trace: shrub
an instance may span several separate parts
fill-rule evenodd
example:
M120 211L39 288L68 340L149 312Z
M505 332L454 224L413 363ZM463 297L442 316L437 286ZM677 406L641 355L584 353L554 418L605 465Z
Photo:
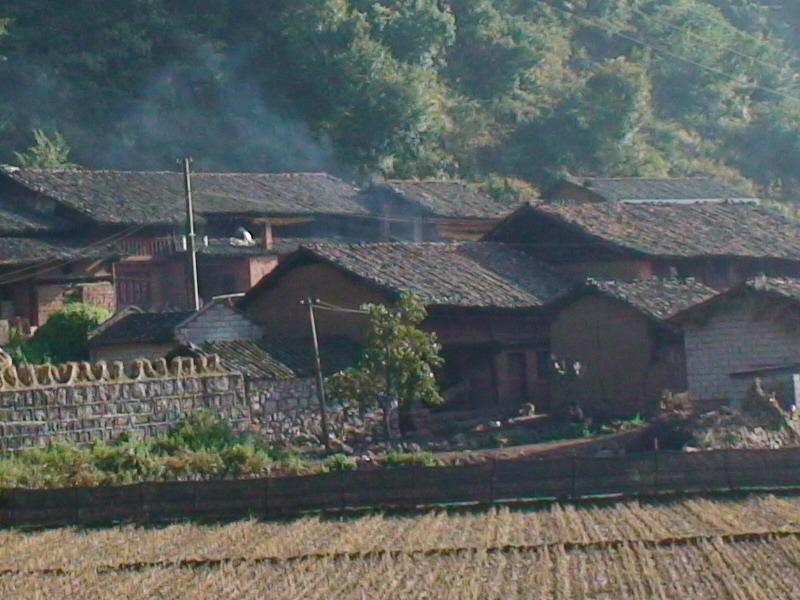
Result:
M354 457L339 453L327 457L323 462L323 470L327 472L355 470L359 467Z
M179 479L200 480L215 479L223 476L226 469L224 460L219 453L212 450L182 450L177 453L163 458L165 473L171 478Z
M156 446L158 450L164 453L170 453L185 449L194 451L209 450L221 450L239 443L242 437L235 432L228 421L211 411L205 410L199 410L184 417L170 432L167 437L157 441Z
M27 340L16 339L10 346L9 353L18 362L27 363L64 362L89 360L88 332L110 317L110 312L103 307L79 302L72 302L52 314L44 325L38 329L34 336Z
M90 451L95 466L106 475L109 481L115 483L129 483L135 481L159 479L164 473L164 466L160 458L153 453L150 444L140 441L124 440L112 446L104 443L95 444Z
M383 462L384 466L391 468L401 467L416 466L434 467L443 465L442 461L430 452L412 452L414 453L390 451L386 456Z
M257 446L251 442L236 444L223 450L222 457L228 472L237 477L261 477L269 475L274 462L273 458L264 450L256 447Z

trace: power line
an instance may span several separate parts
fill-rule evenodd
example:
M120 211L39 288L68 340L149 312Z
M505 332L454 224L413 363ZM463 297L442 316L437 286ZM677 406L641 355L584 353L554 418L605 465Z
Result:
M716 45L716 41L706 36L701 35L688 27L683 28L667 21L658 19L655 15L650 14L635 8L630 8L631 11L659 25L665 26L679 32L684 33L701 41ZM781 71L785 68L773 63L740 51L733 47L728 45L716 46L722 50L732 53L740 57L754 61L771 68ZM729 25L729 28L734 34L745 33ZM759 40L753 36L749 36L761 43L765 41ZM786 56L787 60L791 57Z
M568 15L593 27L604 30L611 34L650 49L657 53L676 59L732 81L742 83L739 78L714 67L708 66L666 49L648 43L636 37L622 32L618 25L608 21L584 17L564 8L551 6L556 10ZM748 86L753 89L759 89L766 92L789 100L796 101L800 99L780 91L751 82Z

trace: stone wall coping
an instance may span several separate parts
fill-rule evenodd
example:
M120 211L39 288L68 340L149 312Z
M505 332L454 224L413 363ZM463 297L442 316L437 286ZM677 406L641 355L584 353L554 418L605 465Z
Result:
M192 357L175 357L169 362L163 358L154 360L138 359L125 363L121 361L71 362L55 365L11 365L0 371L0 392L7 391L37 390L68 386L73 387L112 383L129 383L177 379L196 379L220 376L232 376L237 374L223 369L219 355Z

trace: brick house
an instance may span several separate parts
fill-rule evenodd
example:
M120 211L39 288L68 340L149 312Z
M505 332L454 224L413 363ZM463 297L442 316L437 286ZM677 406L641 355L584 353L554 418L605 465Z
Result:
M42 324L51 313L70 300L85 300L114 309L113 264L116 255L113 249L100 247L86 247L80 233L73 230L68 222L54 215L37 213L32 206L18 206L0 195L0 318L6 331L9 323L21 317L24 322L34 325Z
M682 310L710 298L717 292L695 280L652 279L629 282L603 281L587 281L548 307L551 313L550 346L554 359L571 364L580 362L580 376L570 381L554 381L552 389L552 413L567 414L571 406L579 406L586 416L605 418L629 417L638 414L650 416L657 411L664 391L684 391L687 386L683 336L680 328L668 320Z
M388 303L407 291L417 294L428 308L428 317L423 326L438 335L446 365L439 377L449 408L511 411L522 402L533 401L545 409L549 401L547 382L549 354L547 325L541 308L565 289L565 281L536 260L503 244L462 243L319 244L300 248L245 295L239 307L273 334L290 338L309 338L308 310L298 303L305 297L319 298L340 307L355 309L366 303ZM359 314L318 311L318 330L322 335L343 337L360 343L366 330L365 318Z
M773 374L792 377L800 373L800 330L798 326L800 314L800 280L780 278L758 278L746 282L676 315L672 321L681 326L684 332L689 392L699 400L729 400L737 403L745 398L756 376L769 378Z
M760 274L775 276L800 276L800 226L779 213L752 203L631 203L630 202L565 203L561 202L533 204L518 209L485 236L485 240L512 244L566 273L603 279L631 280L673 276L697 279L712 287L723 289Z
M591 177L573 177L561 180L543 192L542 199L547 201L597 202L649 203L693 204L698 203L727 203L736 202L759 203L758 199L740 185L734 185L717 179L700 177L678 178L613 178Z
M393 179L369 186L361 194L362 201L373 214L380 215L383 235L387 240L422 242L427 241L461 241L476 240L495 226L499 220L519 207L521 203L513 198L499 199L482 192L475 187L460 181L432 180L401 180Z
M187 311L177 311L158 313L146 312L136 307L126 307L90 333L89 346L92 360L115 360L128 361L139 358L160 358L173 351L178 344L183 343L199 345L212 342L257 340L263 336L262 328L234 308L228 300L215 300L205 305L199 312Z

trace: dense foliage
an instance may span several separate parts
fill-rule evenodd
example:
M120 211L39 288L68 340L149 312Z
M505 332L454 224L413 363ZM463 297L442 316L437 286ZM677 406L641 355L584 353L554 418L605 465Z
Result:
M103 307L87 303L71 302L50 315L45 325L41 326L31 338L25 339L16 336L6 348L16 364L62 363L72 361L83 361L89 359L88 335L91 330L111 316L110 311Z
M33 130L43 130L53 141L58 131L73 149L73 161L92 167L173 168L176 156L192 155L201 167L221 169L325 169L344 174L521 178L542 186L562 171L616 175L743 174L773 193L790 196L797 185L796 165L800 162L800 107L796 77L800 13L795 3L752 0L315 0L303 1L199 0L188 7L173 0L75 0L55 10L47 0L13 0L0 10L8 28L0 47L0 160L9 161L32 144Z

